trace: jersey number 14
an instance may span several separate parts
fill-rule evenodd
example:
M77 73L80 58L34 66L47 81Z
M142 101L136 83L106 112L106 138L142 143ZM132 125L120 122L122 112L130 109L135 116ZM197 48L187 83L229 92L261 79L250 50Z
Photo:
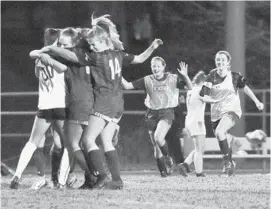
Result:
M114 62L111 58L109 61L109 65L111 72L111 79L114 80L115 80L116 76L119 77L120 77L121 73L121 68L119 62L120 61L116 58L115 57Z

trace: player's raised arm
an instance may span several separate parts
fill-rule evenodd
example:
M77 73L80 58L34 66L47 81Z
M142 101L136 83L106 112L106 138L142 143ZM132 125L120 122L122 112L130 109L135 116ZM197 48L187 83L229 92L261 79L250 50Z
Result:
M128 82L127 80L122 77L122 82L121 80L123 88L127 90L134 89L134 87L132 83L133 82Z
M178 67L177 70L179 73L180 74L184 77L187 87L188 90L191 90L193 86L193 85L187 73L188 67L188 65L184 62L180 62L179 64L180 70Z
M139 55L137 55L135 56L133 62L132 60L131 64L135 64L142 63L150 57L154 50L158 48L159 46L163 44L163 41L160 39L155 39L152 43L144 52Z

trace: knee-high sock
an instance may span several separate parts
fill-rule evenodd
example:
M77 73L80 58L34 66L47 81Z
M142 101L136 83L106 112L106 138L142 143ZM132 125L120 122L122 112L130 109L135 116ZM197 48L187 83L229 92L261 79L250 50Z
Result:
M58 176L58 172L59 170L62 157L63 153L63 148L59 149L57 149L51 150L51 169L52 169L51 173L52 177L54 176Z
M230 161L229 156L229 148L228 141L229 140L225 139L221 141L219 141L219 146L223 156L223 160L227 162L228 161Z
M38 175L40 176L44 176L45 174L46 160L44 154L44 149L43 147L41 148L37 148L36 151L35 151L33 156L35 160L35 164L38 171Z
M105 152L105 154L109 170L111 174L113 180L118 181L116 180L121 180L120 173L120 166L118 158L118 154L116 150L110 150L112 151Z
M202 173L203 167L203 157L201 152L199 152L195 151L194 157L194 161L195 169L196 173Z
M70 163L69 156L67 148L64 148L64 149L61 161L60 168L59 178L59 182L61 185L65 185L67 180L68 175L70 170Z
M194 161L194 157L195 151L196 150L191 151L189 155L187 157L184 162L188 164L189 165Z
M166 141L165 140L165 144L163 146L159 146L160 149L163 155L164 156L168 156L169 152L168 151L168 145Z
M74 153L75 158L81 169L85 171L85 173L90 174L90 172L88 166L86 162L85 156L82 150L80 149L81 150L76 150Z
M37 148L36 145L31 142L27 142L24 147L20 155L19 161L14 175L19 177L20 178L23 172L30 161L33 155L33 154Z
M88 152L87 164L90 170L93 165L94 165L95 170L97 170L98 171L100 176L104 176L106 175L106 171L104 165L104 160L100 150L98 149L96 150L92 150Z

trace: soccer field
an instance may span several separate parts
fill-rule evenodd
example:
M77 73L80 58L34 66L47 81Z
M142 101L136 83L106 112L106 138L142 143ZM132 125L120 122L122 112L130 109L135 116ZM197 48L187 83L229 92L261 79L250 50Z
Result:
M186 178L174 173L171 177L161 178L158 174L153 171L123 172L123 178L125 185L124 190L82 190L72 189L58 190L50 188L49 186L38 191L34 191L29 189L36 176L28 174L23 176L23 180L18 190L13 190L9 189L9 185L11 177L2 177L1 181L2 197L1 205L2 209L22 209L26 208L41 209L70 209L74 208L83 209L113 209L117 208L124 209L154 209L158 208L165 209L194 209L239 208L248 209L253 208L257 209L264 208L270 208L270 174L237 174L233 177L220 176L216 174L210 174L205 178L197 178L192 174ZM78 179L75 186L76 187L83 183L83 177L82 173L77 173Z

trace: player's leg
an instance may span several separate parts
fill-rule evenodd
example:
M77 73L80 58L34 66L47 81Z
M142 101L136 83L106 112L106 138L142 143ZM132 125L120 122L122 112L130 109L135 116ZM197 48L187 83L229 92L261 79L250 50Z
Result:
M89 168L91 170L93 164L95 168L99 173L97 180L95 184L95 188L101 188L105 186L108 181L108 177L104 166L104 159L100 150L96 143L96 140L103 130L106 124L106 121L102 118L94 115L90 115L89 118L88 125L85 129L82 136L82 144L87 155L86 161Z
M193 138L194 145L195 147L194 162L196 174L199 178L199 176L204 176L203 171L203 158L205 143L205 135L195 135Z
M156 160L157 166L160 173L161 177L165 177L167 176L167 172L166 159L164 158L162 153L159 147L156 143L154 139L154 135L153 131L148 130L150 131L148 131L153 147L154 151L154 156Z
M37 169L38 177L33 184L32 183L31 189L37 190L43 188L41 187L45 187L48 183L46 179L45 174L46 160L44 154L44 146L46 138L46 134L39 143L35 152L33 156L34 160L35 160L35 164Z
M173 162L170 156L169 155L167 141L166 143L165 137L167 133L171 126L171 123L167 121L169 120L163 120L163 119L158 122L156 129L154 133L154 138L155 142L159 147L163 155L166 159L167 164L169 167L169 174L171 174L173 170Z
M78 188L82 189L89 188L93 187L92 176L92 174L87 165L84 153L82 150L80 145L81 137L86 126L84 125L74 123L71 121L67 121L65 125L65 134L67 137L68 143L71 148L74 157L76 162L78 163L80 167L85 173L85 181L83 185Z
M114 122L109 122L105 127L100 136L103 144L104 152L107 164L112 177L112 182L110 182L107 186L108 188L113 189L122 189L123 187L123 182L120 175L120 165L118 157L118 154L113 144L113 139L115 132L118 127L118 125Z
M238 118L238 116L234 113L226 113L228 114L224 114L220 120L215 130L215 134L219 142L219 146L223 156L223 164L228 175L232 175L234 171L234 166L232 162L231 161L231 155L227 138L227 132L235 125Z
M63 145L61 141L60 137L56 130L51 129L53 137L53 143L50 150L51 162L51 178L53 185L53 187L56 187L58 183L58 174L62 157L63 153L63 149L64 149L62 145Z
M10 187L11 188L17 189L19 180L20 179L23 172L31 159L33 155L33 154L37 148L37 146L44 136L46 132L50 125L50 122L49 122L42 118L38 118L36 115L34 122L29 140L25 145L20 155L16 170L11 182Z

